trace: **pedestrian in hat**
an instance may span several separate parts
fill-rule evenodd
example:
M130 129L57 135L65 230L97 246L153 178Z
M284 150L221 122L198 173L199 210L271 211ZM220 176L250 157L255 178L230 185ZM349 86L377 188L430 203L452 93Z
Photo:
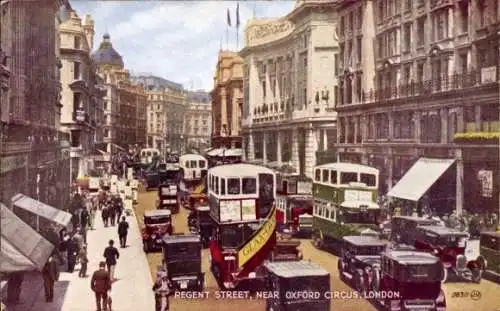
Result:
M91 289L95 294L96 299L97 311L108 311L107 304L106 304L108 296L107 293L111 288L112 283L109 272L105 270L106 263L102 261L99 264L99 269L94 272L91 279Z
M81 267L80 266L79 277L86 277L87 267L89 261L88 259L87 250L87 246L85 243L80 250L79 254L78 255Z

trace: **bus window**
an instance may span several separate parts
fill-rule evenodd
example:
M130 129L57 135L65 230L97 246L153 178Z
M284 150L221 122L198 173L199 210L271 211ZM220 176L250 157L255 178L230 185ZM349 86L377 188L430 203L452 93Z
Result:
M368 186L371 187L375 187L376 185L376 176L372 174L361 173L360 176L360 182L364 183Z
M220 230L220 234L222 247L233 248L237 248L241 243L243 239L242 232L241 228L238 228L238 225L228 225L226 226L222 226Z
M242 193L245 194L256 194L256 179L254 178L243 178L242 181Z
M235 195L240 194L240 179L238 178L229 178L227 183L228 193L230 195Z
M338 171L332 170L330 172L330 183L335 184L337 184L338 180L337 179L337 172Z
M329 170L322 170L322 182L328 182L329 178Z
M259 201L260 199L258 218L266 218L272 206L274 199L274 176L271 174L259 174Z
M321 179L321 171L320 169L316 169L315 174L315 181L320 181Z
M186 168L190 168L189 163L189 161L186 161L184 164Z
M340 175L340 183L343 184L348 184L352 182L356 182L358 181L357 177L357 173L345 172L341 172Z
M148 151L146 152L147 156L151 156L152 155L150 151Z
M196 168L197 166L197 162L195 161L190 161L190 168Z
M206 161L202 160L199 160L198 163L198 167L204 169L202 168L206 168Z
M215 193L219 194L219 178L217 177L215 177Z
M221 189L220 193L221 195L225 195L226 193L226 179L222 178L220 180L220 191Z

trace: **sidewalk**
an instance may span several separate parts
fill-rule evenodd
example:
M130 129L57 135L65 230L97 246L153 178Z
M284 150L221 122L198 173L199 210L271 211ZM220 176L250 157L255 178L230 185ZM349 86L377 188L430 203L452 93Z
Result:
M91 311L96 310L95 297L90 288L90 279L92 274L98 267L98 263L103 260L103 252L109 240L113 239L120 253L120 257L116 266L115 275L116 280L113 284L111 295L113 302L113 311L154 311L154 296L151 289L152 281L146 257L142 249L142 241L139 228L134 214L126 218L130 225L126 249L119 248L117 232L117 227L104 228L99 212L96 216L96 230L88 231L87 235L89 264L86 278L78 278L79 265L76 266L76 271L71 274L66 272L61 272L60 279L56 283L54 293L54 302L46 304L44 293L41 274L27 274L24 280L19 304L7 307L7 311Z

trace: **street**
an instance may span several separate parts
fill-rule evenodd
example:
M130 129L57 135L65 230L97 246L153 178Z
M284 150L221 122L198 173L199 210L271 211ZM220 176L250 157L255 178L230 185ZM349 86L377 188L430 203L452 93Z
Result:
M484 280L480 284L454 283L448 283L444 285L447 301L447 311L472 310L497 311L500 304L499 292L500 288L497 284ZM209 250L203 250L203 270L205 274L205 291L209 292L208 299L172 299L172 310L179 311L204 309L222 311L232 311L236 308L241 311L265 310L265 301L256 299L250 300L244 299L216 300L215 293L218 289L217 283L209 269ZM307 240L302 240L301 246L305 259L309 259L319 264L331 273L331 291L352 291L352 289L340 280L337 273L337 257L329 253L318 250ZM332 300L332 310L347 310L368 311L377 309L366 300L356 299L358 300ZM155 208L155 202L157 198L157 191L139 193L139 203L135 208L140 226L144 212ZM188 210L181 208L179 214L173 216L174 231L178 233L188 232L187 223ZM158 252L148 254L147 256L152 275L156 274L156 267L161 264L162 254Z

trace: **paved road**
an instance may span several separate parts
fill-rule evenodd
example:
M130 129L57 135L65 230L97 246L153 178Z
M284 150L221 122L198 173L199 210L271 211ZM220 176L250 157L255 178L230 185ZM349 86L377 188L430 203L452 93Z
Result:
M113 300L113 311L154 311L154 297L151 290L152 282L147 260L142 250L142 242L138 226L133 214L128 220L130 225L128 241L128 247L124 249L119 248L120 256L115 273L116 280L113 285L111 296ZM90 276L86 278L78 278L78 265L77 269L74 273L61 272L60 278L55 287L55 298L53 303L46 303L40 274L31 274L26 277L26 282L21 295L22 303L8 308L7 311L90 311L96 310L95 297L90 288ZM103 260L103 251L110 239L118 240L116 227L104 228L99 215L96 219L96 230L87 232L89 261L88 274L91 275L98 267L99 261Z
M499 311L500 301L500 286L494 283L482 280L481 284L449 283L444 284L448 306L447 311L477 310L486 311ZM218 289L217 284L209 269L209 251L203 250L203 269L205 273L205 288L210 294L208 299L173 299L171 310L176 311L206 310L221 311L260 311L265 309L265 302L261 300L216 300L214 294ZM305 259L310 259L318 263L330 272L332 290L341 291L352 291L352 289L340 280L337 271L337 257L329 253L318 250L307 240L302 240L301 245ZM377 309L366 300L333 300L332 305L332 310L341 310L372 311ZM139 203L136 207L136 213L141 223L144 211L154 208L157 191L139 193ZM188 212L182 207L180 213L174 216L173 221L175 232L188 232L187 223ZM156 273L156 266L161 263L161 253L147 255L152 273ZM482 296L475 300L470 297L475 290ZM454 297L457 293L463 293L469 297Z

